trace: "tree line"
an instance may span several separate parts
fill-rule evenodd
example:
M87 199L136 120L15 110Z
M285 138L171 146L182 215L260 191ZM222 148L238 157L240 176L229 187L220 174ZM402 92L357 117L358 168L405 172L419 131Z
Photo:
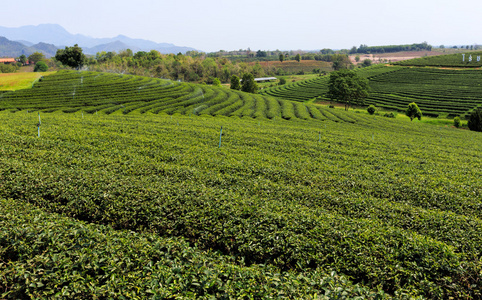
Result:
M410 44L404 45L398 45L376 46L368 46L364 44L360 45L360 47L353 46L349 53L352 54L361 54L390 53L404 51L420 51L424 50L431 51L433 47L425 42L422 43L416 43L409 45Z

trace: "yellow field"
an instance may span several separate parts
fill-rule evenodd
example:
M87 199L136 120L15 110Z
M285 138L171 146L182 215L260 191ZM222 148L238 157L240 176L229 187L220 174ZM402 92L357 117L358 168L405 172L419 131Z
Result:
M30 88L35 81L42 76L50 75L55 72L44 72L42 73L38 72L34 73L33 72L29 73L0 73L0 91L12 91L21 89Z

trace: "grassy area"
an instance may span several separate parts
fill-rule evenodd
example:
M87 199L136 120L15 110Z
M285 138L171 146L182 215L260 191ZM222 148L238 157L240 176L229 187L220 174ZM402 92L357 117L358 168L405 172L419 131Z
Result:
M32 83L33 83L41 77L49 75L55 72L35 73L0 73L0 91L13 91L32 87Z

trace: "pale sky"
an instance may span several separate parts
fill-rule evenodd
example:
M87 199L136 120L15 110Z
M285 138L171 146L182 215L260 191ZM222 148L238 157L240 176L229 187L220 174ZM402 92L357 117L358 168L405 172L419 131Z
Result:
M234 50L250 48L254 50L311 50L325 48L341 49L366 44L370 46L419 43L426 41L434 46L482 43L482 1L414 0L395 1L385 0L298 0L294 1L278 0L254 0L222 1L206 0L202 1L188 0L181 1L149 0L47 0L41 1L24 0L20 1L2 1L1 27L16 27L49 23L60 25L72 34L81 34L99 38L108 38L122 34L132 38L139 38L191 47L208 52L220 50Z

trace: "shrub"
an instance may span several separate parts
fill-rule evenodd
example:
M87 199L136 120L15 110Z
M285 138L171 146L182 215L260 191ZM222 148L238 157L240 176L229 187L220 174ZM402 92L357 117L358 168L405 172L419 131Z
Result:
M482 132L482 109L476 109L470 116L468 122L468 126L470 130L475 131Z
M374 105L370 105L367 109L367 112L371 115L373 115L376 111L376 107Z
M382 116L389 118L395 118L396 116L396 114L392 112L388 113L386 113Z
M283 85L286 84L286 79L284 78L280 78L279 83L279 85Z
M335 108L334 105L329 105L329 108Z
M40 61L36 63L34 68L34 72L44 72L48 71L48 67L46 63L42 61Z
M406 114L410 119L412 122L414 118L418 118L421 121L422 113L418 106L415 102L413 102L409 104L407 110L406 109Z
M455 117L454 120L454 125L457 129L458 128L461 126L461 122L460 117Z

